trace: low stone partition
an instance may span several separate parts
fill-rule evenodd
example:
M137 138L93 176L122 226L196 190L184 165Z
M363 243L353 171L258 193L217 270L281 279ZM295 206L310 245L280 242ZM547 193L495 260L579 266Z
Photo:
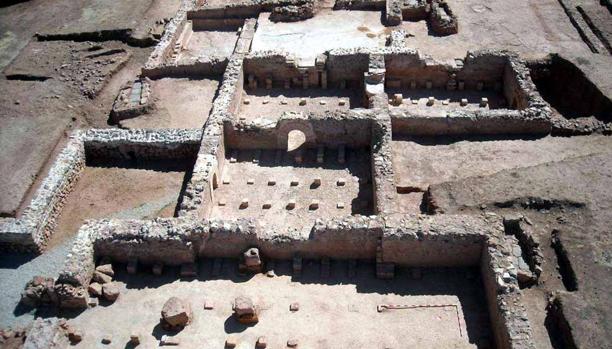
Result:
M269 230L264 226L260 226L256 220L248 219L231 221L217 220L210 221L210 238L204 243L204 247L200 252L200 258L211 258L238 256L248 248L254 246L258 247L265 258L288 260L295 256L317 259L324 257L335 259L374 259L378 240L382 236L383 222L379 217L349 216L348 217L328 220L317 220L310 231L277 231Z
M263 119L251 121L225 122L224 126L225 142L228 147L240 149L286 149L289 132L295 130L303 132L306 138L305 147L322 145L336 147L341 144L352 147L369 146L371 137L371 121L373 117L372 111L365 109L357 109L346 111L327 111L322 114L312 113L296 113L288 112L284 114L276 121L267 121Z
M274 21L288 22L302 20L310 18L314 15L316 1L312 0L241 0L239 1L233 1L228 3L209 5L205 3L190 12L190 18L205 19L246 18L253 18L258 16L260 12L272 12L270 18Z
M544 135L551 132L551 121L543 116L524 114L518 111L500 110L492 110L471 112L455 111L444 113L434 113L428 114L411 112L406 110L390 110L394 134L399 135L429 136L450 135L497 135L510 134L523 135L527 134L538 135Z
M383 0L335 0L334 10L350 10L373 11L384 10L386 5L387 1Z
M205 56L187 60L182 60L178 62L165 62L153 67L147 68L142 70L142 75L152 79L158 79L166 77L180 78L187 77L212 77L219 78L224 72L228 62L228 59L224 57L217 57Z
M500 234L499 227L493 226L482 220L469 216L457 216L443 215L434 217L430 216L421 216L417 217L395 214L387 217L386 222L386 229L382 239L383 261L399 265L426 267L461 266L474 266L479 264L483 248L483 242L486 237L493 234Z
M174 266L178 266L185 263L193 263L197 256L201 241L205 241L208 233L208 227L195 220L165 219L158 218L152 221L124 220L126 221L113 220L103 221L92 237L96 257L107 257L114 261L121 263L127 263L134 259L143 264L150 265L157 263Z
M202 135L201 130L181 129L162 129L156 130L134 129L127 130L117 129L91 129L83 132L83 139L84 149L88 159L118 159L122 160L147 159L182 159L191 158L197 153Z
M195 0L182 0L179 9L175 15L166 26L164 33L162 37L149 57L142 70L144 76L147 76L147 72L154 71L164 64L164 63L171 55L174 47L182 32L187 24L187 14L195 5Z

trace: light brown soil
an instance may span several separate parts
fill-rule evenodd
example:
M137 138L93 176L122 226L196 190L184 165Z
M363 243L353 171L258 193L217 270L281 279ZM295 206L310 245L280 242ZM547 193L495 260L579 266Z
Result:
M186 79L165 78L158 80L153 80L151 84L151 88L155 101L155 109L151 113L142 115L135 118L123 120L120 123L121 127L128 128L199 128L203 127L209 115L212 105L213 99L219 85L219 80L201 79Z
M66 238L74 234L87 219L115 218L128 219L143 219L159 217L173 217L185 173L176 169L169 171L161 171L149 169L92 167L87 166L83 171L73 191L69 194L65 205L60 214L57 227L50 241L50 246L60 243Z
M330 279L319 278L319 264L305 264L303 278L296 280L287 275L291 265L287 262L276 265L279 276L270 278L262 274L251 277L240 277L235 274L237 264L226 260L221 277L211 277L212 262L201 264L199 279L179 281L175 279L176 270L168 270L163 278L151 275L119 276L119 280L126 283L118 300L110 306L99 306L83 313L68 322L85 332L84 340L75 347L82 348L95 346L104 334L113 334L113 347L122 348L132 332L140 333L141 346L155 347L162 335L169 334L180 341L180 347L223 348L225 340L231 335L237 338L239 348L253 348L258 336L267 336L270 348L285 348L288 339L298 339L300 348L409 348L413 347L446 348L476 348L490 340L487 311L479 279L472 280L465 278L476 273L472 270L453 269L445 270L425 269L421 280L412 280L406 271L401 271L395 280L379 280L375 278L373 265L362 265L354 279L347 278L347 264L333 261ZM190 302L194 317L192 323L177 334L165 332L159 324L160 312L165 301L172 296L180 297ZM258 323L252 326L241 326L232 316L231 305L235 297L241 295L251 297L260 310ZM451 305L447 306L377 312L376 307L380 304L427 305ZM214 304L214 310L203 310L203 304L206 299ZM290 313L289 304L299 302L299 311Z
M179 59L194 57L207 56L229 57L233 51L233 50L238 38L238 33L235 31L193 31L185 48L181 51Z

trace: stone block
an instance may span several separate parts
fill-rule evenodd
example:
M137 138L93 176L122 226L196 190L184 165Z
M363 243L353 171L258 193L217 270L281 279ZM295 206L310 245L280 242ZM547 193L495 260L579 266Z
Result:
M427 106L433 106L435 102L435 98L431 96L429 98L428 96L427 102Z
M180 273L180 277L188 278L192 278L197 276L197 265L194 263L185 263L181 265Z
M298 302L294 302L290 304L290 311L293 312L297 312L299 310L299 306L300 307Z
M463 106L467 106L468 104L468 100L466 98L462 98L460 102L460 105Z
M104 264L96 267L96 271L107 275L113 277L114 275L114 271L112 265L113 264Z
M249 199L247 198L243 198L241 201L240 205L239 206L240 209L244 209L248 208L249 204Z
M137 259L135 258L130 258L128 261L126 269L128 274L136 274L138 265Z
M339 178L337 181L337 186L345 186L346 184L346 179L342 178Z
M180 340L177 338L167 335L163 335L160 341L160 345L163 346L176 346L180 345Z
M105 299L111 302L113 302L118 298L120 294L120 290L119 286L116 282L113 282L105 284L102 287L102 292Z
M140 344L140 334L136 333L132 333L130 336L130 344L133 344L131 345L136 346Z
M161 263L156 263L152 266L152 270L153 274L157 276L161 276L163 273L163 264Z
M95 307L99 305L99 298L93 297L89 297L88 300L88 307L92 308Z
M299 105L301 106L305 106L307 103L307 99L305 98L300 98Z
M401 105L403 102L403 95L401 94L394 94L393 97L393 104L397 106Z
M237 338L235 336L231 336L227 338L225 342L225 348L234 348L237 346L238 342Z
M291 210L295 209L296 205L296 200L294 199L291 200L290 199L286 206L286 209Z
M100 297L102 294L102 286L100 283L94 282L88 286L88 291L91 296L96 297Z
M98 271L95 271L92 278L95 282L102 284L110 283L112 281L112 277L108 275L102 273Z
M309 209L312 210L317 210L319 207L319 201L317 200L312 200L309 206Z
M162 324L168 328L181 328L187 325L191 322L192 316L192 312L189 303L177 297L170 297L165 303L162 309L161 314Z
M253 324L258 322L257 310L250 298L244 296L240 296L236 298L235 297L233 310L235 316L240 323L247 324Z
M101 340L101 343L107 345L112 343L112 336L111 336L107 334L105 336L104 334Z
M258 349L262 349L267 348L268 344L267 338L263 336L260 336L257 340L256 344L256 348Z
M342 202L338 202L336 206L338 209L343 209L345 208L345 204Z
M287 341L287 347L292 348L297 348L299 343L297 339L291 339Z
M489 102L488 103L488 98L484 97L482 97L480 103L480 107L487 107Z
M344 145L340 145L338 149L338 161L340 164L344 164L346 160L346 150Z

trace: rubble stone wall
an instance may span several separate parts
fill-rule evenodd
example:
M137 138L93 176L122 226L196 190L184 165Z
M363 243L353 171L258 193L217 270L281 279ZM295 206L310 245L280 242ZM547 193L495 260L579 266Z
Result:
M371 120L368 116L372 112L365 110L355 112L349 111L326 112L322 115L314 114L290 113L286 114L275 123L270 124L266 123L250 122L225 123L225 139L227 147L241 149L287 149L287 134L293 130L299 130L307 134L306 146L321 146L336 147L341 144L351 147L369 146L371 137Z
M83 139L85 152L88 158L109 158L130 160L135 159L180 159L193 158L198 150L201 138L201 130L177 129L165 129L155 130L133 129L129 130L111 129L90 129L84 133Z
M35 194L32 200L18 219L5 220L0 225L0 247L11 249L26 250L42 253L56 225L56 219L65 202L67 196L76 182L85 164L85 154L82 141L83 133L78 131L71 135L66 146L59 155Z

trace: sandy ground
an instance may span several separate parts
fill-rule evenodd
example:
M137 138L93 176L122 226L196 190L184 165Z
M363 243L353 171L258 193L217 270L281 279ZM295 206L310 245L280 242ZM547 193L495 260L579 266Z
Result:
M15 328L24 327L31 323L36 316L56 316L55 311L51 309L45 309L35 310L19 305L20 297L21 293L27 282L37 275L47 275L51 277L57 277L64 264L65 257L72 247L73 239L67 239L62 243L48 250L43 255L37 256L15 253L5 253L0 254L0 328Z
M337 151L326 149L325 164L316 164L316 149L305 152L303 164L297 165L284 151L282 163L276 163L274 151L263 151L259 163L253 163L254 151L240 151L236 163L226 161L225 172L219 180L219 186L214 192L214 205L212 217L227 219L249 217L256 217L270 226L278 228L289 227L299 231L303 229L310 230L315 219L320 217L329 218L346 216L359 213L369 214L372 204L372 196L371 183L359 184L359 179L367 177L369 170L369 157L366 153L347 150L347 163L343 165L337 162ZM313 199L319 201L319 208L315 210L308 209ZM285 207L290 200L296 200L295 209L289 210ZM243 198L247 198L250 205L242 210L240 205ZM321 185L317 187L312 184L317 176L321 181ZM343 186L338 186L337 181L341 178L347 183ZM270 178L276 181L276 185L267 185ZM296 186L289 185L294 179L300 183ZM265 203L272 205L269 209L262 209ZM223 179L230 179L230 184L223 184ZM218 201L224 201L226 206L219 206ZM342 203L344 207L338 208L337 203ZM253 184L248 184L248 180L253 180ZM231 150L227 155L232 156Z
M409 38L406 42L407 46L416 48L439 59L463 58L468 50L492 48L501 48L518 52L528 58L536 58L551 52L567 51L574 52L590 52L587 45L583 42L557 0L517 0L513 1L495 0L491 1L475 0L448 0L447 2L459 19L459 34L442 37L430 35L425 21L413 22L403 22L400 26L414 36Z
M226 259L223 274L218 277L211 277L212 263L208 261L200 265L199 277L194 280L175 280L176 270L167 270L163 278L147 274L131 276L119 275L118 279L122 282L122 293L115 304L99 306L77 316L69 322L84 331L84 340L75 347L83 348L96 346L104 334L112 333L113 341L108 348L123 348L132 332L140 332L141 346L154 347L165 332L159 325L160 312L164 302L171 296L181 297L190 303L194 314L193 322L178 334L170 333L185 347L223 348L225 339L230 335L237 337L239 348L253 348L258 336L267 336L270 348L284 348L288 339L298 339L300 348L379 348L384 345L395 348L427 347L444 348L477 348L476 343L484 343L489 336L488 317L479 279L468 279L476 271L467 269L426 269L419 280L410 279L407 271L401 271L393 281L374 279L374 265L364 263L357 270L357 276L349 280L345 263L333 261L331 278L325 279L319 277L319 263L305 265L303 277L296 281L289 276L290 262L277 263L277 276L270 278L262 274L250 277L236 275L237 263ZM241 295L250 296L260 309L260 322L252 326L242 326L233 319L231 305L235 297ZM411 305L450 305L446 307L397 310L380 313L376 311L376 305L389 303ZM214 310L203 310L203 304L206 299L214 304ZM299 302L299 311L291 312L288 305ZM132 310L125 312L126 306Z
M528 216L545 252L546 257L544 283L538 287L546 291L566 291L565 286L558 281L562 275L557 271L557 261L550 249L550 237L553 230L563 231L563 242L576 275L578 290L562 295L565 302L565 315L573 326L572 334L578 343L588 343L593 347L609 347L610 317L608 310L612 306L608 291L612 286L609 276L612 265L609 252L611 248L609 223L612 218L612 191L612 155L608 153L588 155L516 169L504 170L488 176L477 176L431 186L431 197L440 210L450 214L458 212L466 213L484 210L502 213L509 212L519 212ZM527 205L529 198L544 200L544 205ZM536 314L532 326L543 326L540 320L543 314ZM540 328L533 331L537 333L547 331ZM539 301L527 299L529 304Z
M60 85L53 81L38 82L22 81L10 81L0 79L0 90L6 91L10 90L12 94L4 93L0 94L0 103L3 107L0 118L0 146L3 150L0 155L0 216L15 216L24 196L36 178L40 169L45 163L49 154L63 135L66 128L72 123L71 116L76 118L76 113L71 109L65 98L53 98L64 94L66 90ZM23 135L37 136L37 141L33 142ZM45 113L45 110L54 110L57 112ZM41 85L45 85L45 89L37 88ZM16 155L17 149L19 156Z
M153 80L151 83L151 90L155 99L155 108L152 112L131 119L121 120L120 125L124 128L202 128L208 118L217 89L219 85L219 80L201 79L187 79L164 78L159 80Z
M399 26L412 35L406 42L406 46L415 48L438 59L444 60L465 57L468 50L491 48L502 48L519 52L529 57L540 57L547 53L561 51L590 52L576 31L556 0L521 0L515 1L449 0L448 3L459 18L459 34L442 37L430 35L426 21L404 22ZM269 14L261 14L252 47L252 51L262 51L277 48L297 55L302 62L313 64L316 55L333 48L371 47L384 46L386 37L393 28L386 28L382 25L380 12L370 11L336 11L322 10L314 18L295 23L274 23L269 21Z
M258 20L258 27L253 40L251 51L255 52L275 49L284 51L294 55L298 58L300 65L313 66L317 55L331 49L338 48L373 47L380 47L385 45L386 34L391 32L380 23L381 13L373 11L341 11L321 10L315 17L304 21L292 23L274 23L269 20L269 13L261 13Z
M406 212L422 212L421 206L423 194L430 185L463 179L474 176L487 176L506 169L522 168L586 155L612 152L612 139L605 136L566 137L547 137L533 140L482 138L465 139L439 138L416 138L412 139L397 137L391 142L394 155L395 183L403 193L399 195L401 209Z
M186 57L215 56L223 58L229 57L232 53L238 38L238 33L235 31L196 31L192 32L190 39L180 54L179 59Z
M144 219L158 217L173 217L185 175L180 169L162 170L157 170L153 167L146 168L121 168L91 167L87 166L84 170L75 187L68 197L59 217L56 230L49 242L51 246L60 243L77 231L86 219L116 218L123 219Z
M326 90L318 89L311 89L303 90L298 88L286 89L275 88L268 90L259 88L255 90L248 90L243 91L242 102L239 112L239 118L244 118L250 120L261 118L276 120L285 112L308 112L321 114L326 111L333 111L346 110L362 107L364 97L359 93L352 89L339 90L335 89ZM300 105L301 98L306 98L306 105ZM344 105L340 105L340 100L344 101ZM249 100L249 104L245 104L245 100Z

